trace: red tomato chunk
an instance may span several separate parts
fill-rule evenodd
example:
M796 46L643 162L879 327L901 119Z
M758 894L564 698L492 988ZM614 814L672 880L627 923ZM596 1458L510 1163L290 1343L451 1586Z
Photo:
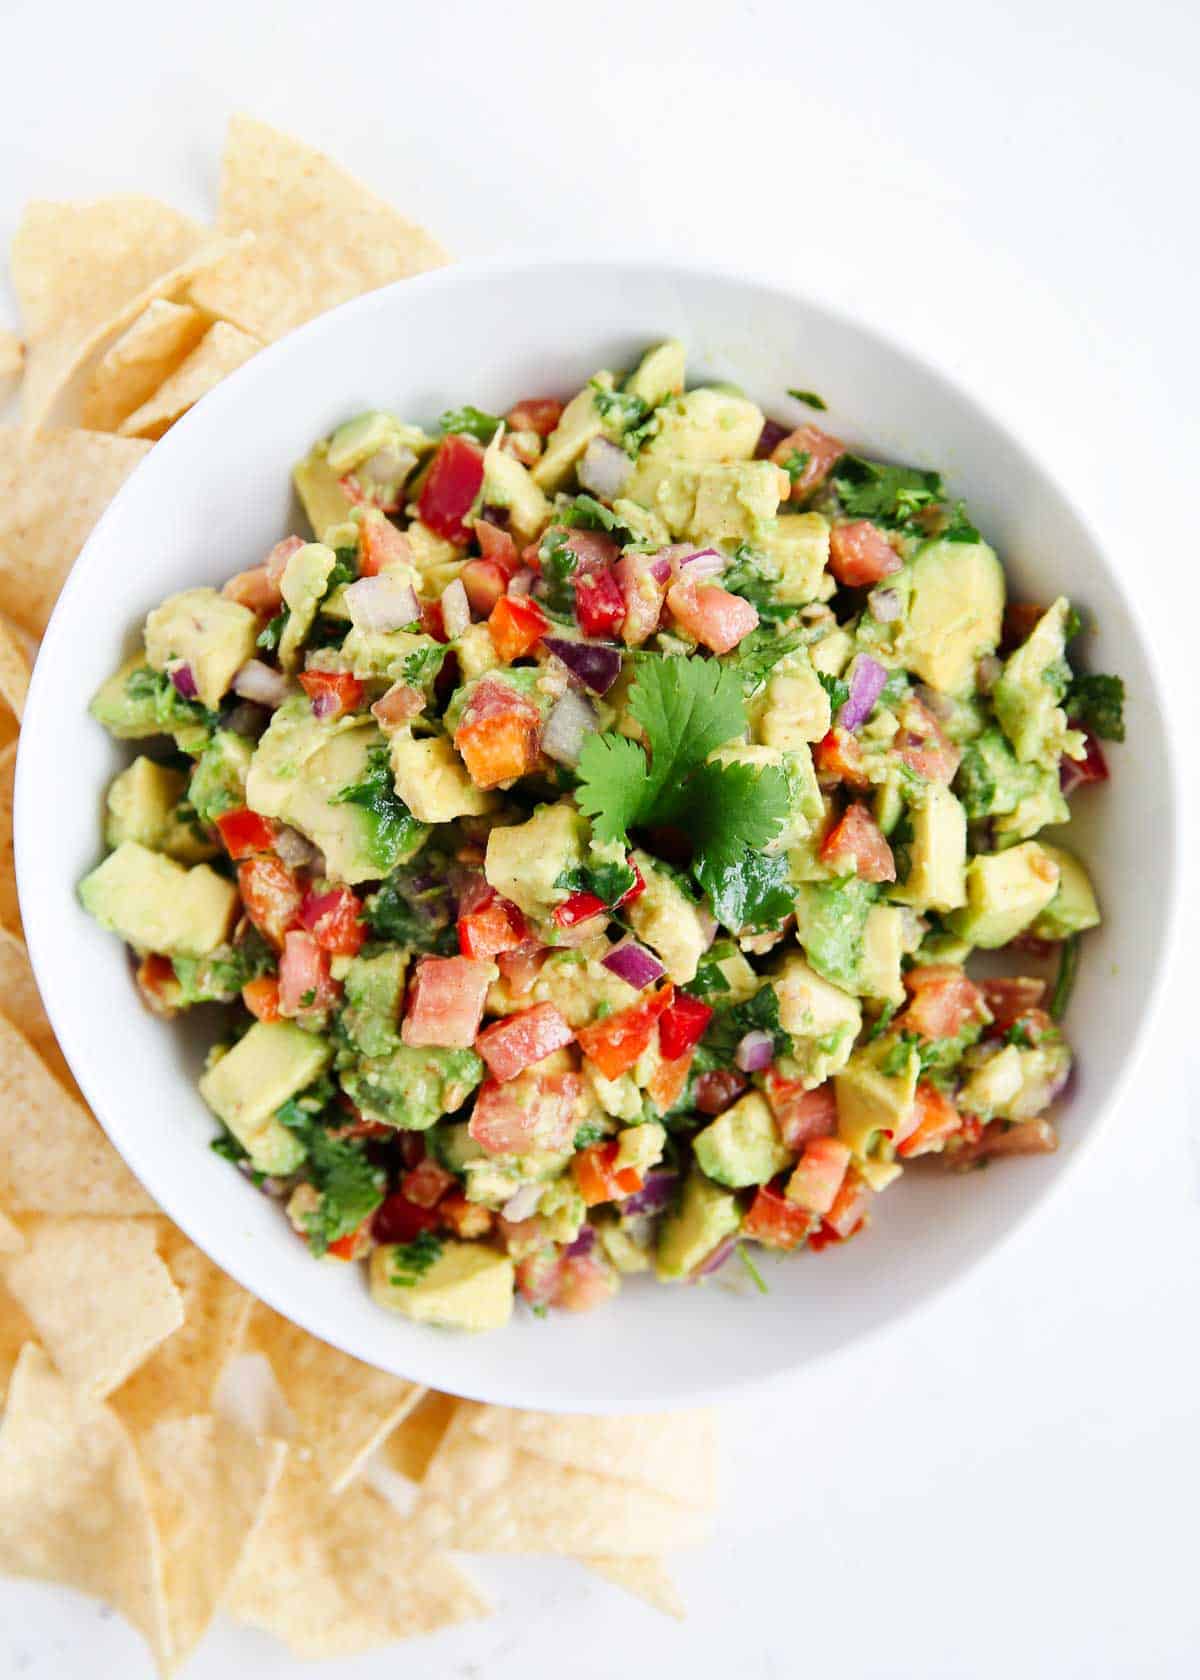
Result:
M491 964L461 957L424 956L418 961L409 994L401 1035L405 1044L421 1047L470 1048L476 1039L493 970Z
M575 1035L557 1008L552 1003L543 1003L494 1023L481 1032L475 1042L475 1047L497 1081L505 1083L530 1066L573 1041Z

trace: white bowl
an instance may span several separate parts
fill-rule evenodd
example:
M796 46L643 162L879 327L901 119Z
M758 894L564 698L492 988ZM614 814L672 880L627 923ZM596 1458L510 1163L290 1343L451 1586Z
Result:
M20 743L15 837L22 911L37 978L66 1057L112 1141L156 1200L216 1262L280 1312L361 1359L449 1391L501 1403L558 1410L629 1411L698 1402L816 1360L926 1302L988 1254L1066 1177L1125 1083L1160 983L1176 894L1177 802L1165 721L1143 633L1115 569L1045 468L974 401L921 361L847 319L745 278L655 264L558 262L449 268L354 301L261 354L206 398L151 452L96 528L60 600L38 659ZM102 792L127 755L86 714L90 696L133 646L146 611L176 589L222 579L258 559L293 526L289 468L342 418L375 405L421 420L466 400L497 412L525 394L574 391L596 368L628 366L647 343L671 334L689 345L691 375L736 380L774 416L803 418L784 390L794 382L827 395L829 429L872 453L940 467L1004 559L1016 595L1044 601L1065 592L1095 621L1088 661L1126 677L1133 746L1111 752L1112 782L1077 798L1076 841L1095 876L1107 919L1089 938L1068 1024L1080 1071L1061 1116L1060 1152L961 1177L912 1174L877 1201L873 1229L841 1250L766 1263L769 1295L636 1281L599 1312L537 1319L519 1308L508 1331L479 1338L417 1327L372 1305L362 1268L313 1262L280 1211L206 1147L216 1129L194 1086L208 1025L163 1026L139 1004L124 947L80 910L74 885L99 858ZM1136 891L1149 843L1156 849L1155 893Z

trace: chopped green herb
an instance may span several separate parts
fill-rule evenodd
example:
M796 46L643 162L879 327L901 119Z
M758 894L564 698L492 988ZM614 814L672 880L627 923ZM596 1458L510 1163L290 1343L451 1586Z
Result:
M423 1231L412 1242L397 1246L393 1251L390 1281L393 1285L404 1288L414 1287L439 1259L443 1249L442 1241L429 1231Z
M592 1119L581 1122L576 1131L573 1146L577 1151L603 1141L609 1134L608 1129L602 1121Z
M432 686L440 671L447 652L446 645L436 644L428 647L421 647L406 655L402 663L402 680L410 686L426 690Z
M737 1248L737 1254L743 1266L759 1292L764 1295L770 1292L768 1287L758 1268L751 1258L744 1243L738 1243Z
M1088 673L1075 676L1069 681L1065 703L1070 720L1086 725L1096 735L1103 739L1120 742L1125 740L1124 707L1124 683L1120 676Z
M831 714L834 720L849 698L849 686L843 679L824 672L817 672L818 680L830 699Z
M362 780L333 796L330 803L354 805L368 814L371 830L368 846L372 858L383 876L416 850L426 829L414 817L395 791L387 746L380 745L371 748L367 757L367 770Z
M828 405L817 393L794 388L788 388L788 396L817 411L826 412Z
M792 483L796 484L803 476L808 467L811 460L811 452L792 449L782 464Z
M290 615L286 606L268 622L258 636L256 643L258 647L267 651L276 651Z
M357 1230L383 1200L386 1187L386 1172L370 1163L361 1141L335 1138L323 1123L321 1117L331 1098L333 1088L328 1080L323 1080L277 1110L277 1119L298 1137L306 1149L306 1168L320 1199L317 1207L303 1216L311 1252L323 1255L331 1244Z
M845 454L838 463L833 473L833 484L844 511L852 517L869 519L876 523L898 529L920 532L921 528L915 517L921 510L940 502L942 495L941 477L937 472L876 462Z
M457 953L458 943L453 917L453 905L445 882L437 878L437 864L430 864L428 875L401 868L392 873L366 901L362 917L375 939L399 944L422 953L444 955Z
M1053 1020L1060 1021L1065 1015L1077 976L1080 935L1074 934L1062 943L1058 970L1050 1002L1049 1012Z
M614 906L636 883L637 876L627 863L604 863L598 865L577 867L561 872L554 882L556 888L573 893L586 892L600 898L605 905Z
M465 405L459 408L446 411L439 417L438 428L445 434L468 434L484 445L490 443L497 429L503 424L502 420L471 405Z

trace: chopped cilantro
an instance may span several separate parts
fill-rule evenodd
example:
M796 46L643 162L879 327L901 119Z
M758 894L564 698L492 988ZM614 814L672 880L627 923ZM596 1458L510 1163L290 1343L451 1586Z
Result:
M172 959L172 966L180 988L180 1007L187 1007L196 1003L233 1001L248 982L275 969L275 953L258 931L251 926L235 945L222 945L201 959L179 956Z
M1103 674L1078 674L1071 679L1066 692L1066 709L1071 720L1086 725L1096 736L1119 743L1125 740L1124 709L1124 682L1119 676Z
M273 651L277 649L289 616L289 610L285 607L268 622L258 636L256 642L258 647L267 651Z
M608 1129L603 1122L595 1119L582 1121L576 1131L573 1146L577 1151L591 1146L606 1139L608 1135Z
M439 417L438 428L445 434L457 433L470 435L480 443L486 445L490 443L496 431L503 422L500 418L491 415L471 405L465 405L460 408L446 411Z
M866 1034L865 1043L871 1043L884 1035L898 1007L895 1001L886 1001L883 1006L878 1016Z
M209 731L217 726L217 716L197 701L188 700L181 695L168 674L148 667L142 667L131 672L125 683L125 693L129 700L145 705L151 710L155 724L165 733L201 728Z
M1011 1025L1003 1035L1003 1044L1016 1046L1020 1048L1033 1048L1035 1043L1026 1023L1019 1020Z
M796 484L803 476L811 460L811 452L792 449L782 464L792 483Z
M945 529L939 533L942 540L958 543L979 543L982 539L980 533L968 517L964 502L957 501Z
M421 647L406 655L402 663L402 681L415 688L426 689L431 686L440 671L447 652L447 647L439 643L428 647Z
M806 644L804 633L800 631L785 633L772 626L761 626L745 637L726 661L728 666L736 671L742 683L744 693L748 698L766 681L775 666Z
M644 441L657 427L656 415L646 402L631 392L610 390L594 379L590 384L595 406L608 427L621 433L621 445L629 455L635 456Z
M390 1281L393 1285L404 1288L414 1287L439 1259L443 1249L442 1241L429 1231L423 1231L412 1242L398 1246L393 1250Z
M326 1078L277 1110L277 1119L298 1137L305 1147L309 1177L320 1198L318 1206L303 1217L311 1251L320 1257L331 1244L357 1230L383 1200L386 1187L386 1173L368 1160L361 1141L335 1138L322 1122L321 1116L332 1097L332 1086Z
M321 600L327 600L339 588L354 582L358 576L358 560L357 549L353 547L340 547L335 552L335 563L328 576Z
M837 715L849 698L849 686L843 679L824 672L817 672L818 680L829 696L832 720L836 721Z
M235 1136L226 1128L217 1137L211 1140L210 1147L214 1153L232 1164L238 1165L249 1160L249 1153ZM257 1171L252 1171L250 1175L255 1185L260 1185L264 1182L266 1175Z
M539 546L539 559L541 578L539 597L550 612L569 617L574 614L574 587L571 580L578 563L576 554L570 546L568 533L560 527L552 526L543 537Z
M559 522L569 527L613 533L627 529L617 515L595 498L585 493L579 493L558 517Z
M412 855L426 830L414 817L395 791L387 746L377 745L368 751L366 772L360 782L342 790L331 799L329 803L354 805L366 812L369 820L368 850L381 875L387 873L406 856Z
M894 466L847 454L840 459L833 474L833 483L843 509L851 517L869 519L879 524L901 530L920 531L921 527L914 517L923 509L938 503L942 496L941 476L936 472L905 466Z
M301 1008L310 1008L315 1001L316 994L315 988L308 988L305 992L301 994L299 1001Z
M1079 935L1075 934L1064 941L1061 948L1058 970L1049 1006L1049 1013L1054 1021L1060 1021L1065 1014L1076 979L1079 959Z
M737 1254L743 1266L759 1292L763 1294L769 1293L768 1287L758 1268L750 1256L744 1243L738 1243L737 1248Z
M750 1031L761 1030L771 1034L775 1057L791 1054L794 1047L792 1038L781 1026L778 994L770 983L764 983L750 998L739 1004L718 1006L704 1038L704 1046L717 1065L728 1065L741 1039Z
M827 411L828 404L815 392L792 388L788 388L788 395L806 406L821 412Z
M636 883L637 878L632 868L625 862L576 867L562 871L554 883L555 887L573 893L586 892L596 896L609 906L614 906Z
M435 869L431 865L429 874L417 874L405 868L394 871L366 901L362 917L375 939L395 943L423 953L444 955L457 953L458 943L453 916L454 907L446 885L435 877Z
M779 569L773 562L746 543L739 543L733 552L731 562L720 578L721 586L731 592L740 595L754 606L762 620L777 620L792 617L796 610L794 606L778 601L775 594L775 587L779 580Z
M907 1069L912 1048L920 1045L921 1041L918 1034L906 1030L901 1032L896 1040L879 1060L878 1067L880 1073L886 1077L900 1077Z

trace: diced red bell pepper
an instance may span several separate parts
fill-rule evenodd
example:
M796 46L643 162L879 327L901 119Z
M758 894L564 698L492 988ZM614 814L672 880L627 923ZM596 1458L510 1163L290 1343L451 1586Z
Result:
M611 638L618 634L625 619L626 609L625 599L612 571L607 569L579 576L575 588L575 606L577 622L586 637Z
M474 1047L498 1082L506 1083L530 1066L573 1041L574 1033L556 1006L551 1003L541 1003L490 1025L479 1034Z
M319 719L333 720L356 711L362 706L364 691L363 683L350 672L310 669L298 673L299 682L309 696L313 715Z
M491 1154L526 1154L533 1150L554 1150L570 1146L577 1124L577 1105L584 1085L577 1073L547 1074L531 1068L505 1084L489 1078L479 1090L468 1130L471 1138Z
M806 1089L802 1082L786 1079L772 1068L767 1074L764 1083L765 1093L780 1130L781 1137L788 1148L797 1151L801 1150L809 1140L833 1134L837 1125L837 1110L835 1088L831 1080L813 1089Z
M464 711L454 736L455 746L463 758L473 782L481 789L491 788L525 774L536 766L539 753L540 715L535 704L503 682L484 679L477 687Z
M242 902L251 921L276 947L282 947L286 932L298 925L302 896L298 883L282 861L273 856L260 856L240 863L238 867L238 884Z
M984 995L962 969L953 964L933 964L910 969L903 978L911 1001L897 1019L898 1025L928 1040L955 1038L971 1020L982 1021L984 1014Z
M484 459L482 450L464 435L455 433L445 437L439 446L422 485L418 505L420 521L437 535L456 544L465 544L471 534L465 521L482 489L484 474Z
M362 903L349 887L340 885L320 893L308 892L301 905L300 919L322 949L333 955L356 956L366 939L366 929L361 920Z
M870 786L863 761L862 748L856 737L839 726L834 726L813 750L814 765L818 776L824 783L841 782L853 789L863 791Z
M419 601L420 619L422 631L441 644L446 644L449 640L445 627L443 610L440 600Z
M509 410L506 419L508 427L515 431L533 431L543 438L549 436L559 424L565 404L558 399L551 397L537 397L522 400Z
M464 565L460 576L472 614L478 619L488 618L498 603L505 595L508 584L507 574L497 563L484 559L471 559Z
M583 1052L599 1069L606 1078L614 1079L634 1065L651 1042L656 1024L673 1001L674 988L668 980L658 992L626 1009L579 1029L576 1036Z
M448 1191L455 1187L457 1181L454 1175L443 1169L437 1162L426 1156L417 1166L405 1173L401 1181L401 1188L406 1198L420 1207L433 1208Z
M408 1244L424 1232L436 1230L442 1222L437 1209L420 1206L409 1200L402 1190L396 1190L383 1201L372 1217L372 1233L378 1243Z
M813 1139L808 1142L788 1182L786 1192L787 1199L813 1215L825 1216L832 1208L852 1159L852 1151L837 1138L826 1136Z
M352 1231L328 1244L325 1254L341 1261L348 1262L362 1258L368 1251L372 1238L371 1220L368 1218Z
M790 497L793 501L803 499L824 481L832 468L845 452L845 445L838 439L812 425L803 425L780 439L771 451L770 457L773 462L788 471L788 461L796 454L806 455L808 459L803 469L792 478Z
M633 902L641 896L646 890L646 881L632 853L627 853L626 860L628 866L633 872L635 879L633 884L621 897L617 902L618 908Z
M791 1250L801 1246L815 1227L816 1221L805 1210L789 1200L776 1188L770 1185L759 1186L742 1226L742 1234L772 1248Z
M228 853L234 861L243 861L258 854L273 852L277 831L274 823L246 807L221 813L216 820L216 825Z
M290 1017L324 1010L332 1005L340 995L341 987L331 978L328 953L321 949L311 934L303 929L293 929L286 934L279 966L279 1008L281 1016Z
M947 1140L962 1129L963 1119L949 1099L932 1084L921 1082L917 1087L909 1128L897 1143L897 1153L903 1160L942 1149Z
M831 866L850 867L860 879L875 883L896 880L896 868L892 850L872 816L863 804L853 801L834 825L820 848L820 861Z
M537 602L527 597L505 596L498 600L488 619L488 628L497 655L505 664L527 655L541 638L548 627L548 620Z
M643 1187L643 1175L634 1168L617 1168L616 1163L619 1147L616 1141L593 1145L576 1153L571 1162L572 1171L586 1206L593 1206L634 1194Z
M838 582L848 587L861 587L876 583L900 570L903 563L883 532L869 520L861 520L835 524L831 530L828 568Z
M476 1037L493 971L491 964L462 957L424 956L417 962L400 1036L405 1044L418 1047L471 1048Z
M646 1088L647 1095L660 1114L668 1113L680 1099L685 1091L695 1051L690 1049L673 1059L660 1061L651 1076Z
M269 1023L277 1022L281 1017L280 1004L280 986L277 977L264 975L248 982L242 988L242 999L247 1009L257 1020Z
M662 1015L659 1022L660 1047L664 1058L669 1061L683 1056L697 1045L703 1036L714 1013L713 1008L687 992L677 991L671 1005Z
M459 916L457 925L460 952L463 956L484 961L492 959L504 952L514 950L529 939L528 927L524 916L517 906L507 899L491 891L491 896Z
M1093 731L1085 730L1086 744L1085 757L1079 761L1063 757L1060 762L1060 785L1065 796L1071 794L1077 787L1107 780L1110 774L1105 757Z
M607 907L603 899L588 891L576 891L557 906L552 913L552 919L559 928L570 929L590 920L606 911Z

